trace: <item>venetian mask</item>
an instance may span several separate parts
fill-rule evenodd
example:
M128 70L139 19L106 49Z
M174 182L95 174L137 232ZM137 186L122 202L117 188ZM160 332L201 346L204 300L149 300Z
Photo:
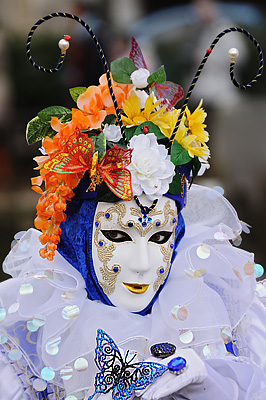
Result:
M113 305L123 308L131 312L139 312L149 305L156 293L167 278L170 269L175 237L175 229L178 222L177 209L173 200L163 196L158 202L155 208L146 215L142 213L135 201L122 201L115 203L98 203L95 214L93 228L92 258L97 279L100 286ZM143 205L150 206L151 202L143 194L139 199Z

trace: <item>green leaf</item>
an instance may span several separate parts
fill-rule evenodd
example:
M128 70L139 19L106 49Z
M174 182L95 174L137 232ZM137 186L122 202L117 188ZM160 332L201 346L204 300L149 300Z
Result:
M86 134L92 136L96 136L98 135L102 132L101 131L97 129L87 129L89 130L84 130L85 133L88 133ZM82 131L83 133L83 130Z
M115 60L111 62L110 67L111 65L111 71L112 77L116 82L126 84L131 84L132 82L130 78L130 76L136 69L134 63L130 58L126 57L122 57Z
M189 186L191 187L191 186L193 182L196 178L199 171L201 167L201 163L196 155L192 160L192 178Z
M50 123L52 117L56 117L62 122L66 122L71 120L72 119L72 115L71 110L65 107L61 106L51 106L42 110L38 113L38 117L44 122L48 122Z
M176 165L182 165L187 163L192 160L191 159L186 149L184 149L175 139L174 141L171 148L171 161Z
M150 121L146 121L141 124L142 125L136 126L134 126L129 128L125 128L125 133L128 140L129 141L134 136L142 134L146 134L143 131L144 126L147 126L148 128L148 132L146 133L154 133L158 140L159 139L163 139L167 138L163 135L158 126L157 126L153 123Z
M42 139L46 136L48 136L51 138L55 137L56 132L51 128L50 123L51 122L46 122L42 121L39 117L35 117L27 124L26 131L26 139L28 144L30 145Z
M76 103L77 101L77 100L80 94L84 93L87 89L86 87L73 87L75 88L70 88L69 91L72 98Z
M107 124L111 125L116 123L116 115L112 114L108 114L105 118L101 125L102 127L103 128L105 124Z
M106 139L103 133L99 134L101 135L96 136L95 141L94 150L94 154L97 150L98 152L98 160L100 161L103 157L106 152Z
M182 190L182 186L181 179L180 175L178 171L176 171L176 175L174 176L173 180L169 186L169 192L172 194L180 194Z
M135 136L137 135L150 133L154 133L158 140L159 139L164 139L165 137L162 133L158 126L157 126L153 123L151 121L147 121L138 126L137 127L134 134ZM143 128L147 126L148 132L144 132L143 129Z
M126 128L124 129L127 140L130 141L130 140L134 135L137 127L136 126L132 126L134 127Z
M125 150L127 149L127 145L125 143L123 139L120 139L120 141L116 143L118 147L119 147ZM111 142L107 142L109 143L109 147L113 147L113 144L115 143Z
M107 202L111 203L119 201L120 200L122 200L116 196L108 187L105 183L106 182L102 182L98 189L98 191L96 197L94 201L97 202L101 201L102 202Z
M164 66L161 66L159 69L149 76L147 80L149 84L154 83L164 83L166 80L166 75L165 71Z
M120 138L120 141L115 143L110 141L106 140L106 148L109 149L113 147L114 145L114 144L118 146L118 147L123 149L126 150L127 150L127 146L122 138L121 140Z

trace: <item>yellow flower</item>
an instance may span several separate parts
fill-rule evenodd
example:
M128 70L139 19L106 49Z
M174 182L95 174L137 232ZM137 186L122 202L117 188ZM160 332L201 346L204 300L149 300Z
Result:
M186 106L186 108L185 112L188 128L188 133L196 136L196 141L200 142L203 146L209 139L208 131L207 133L205 130L206 126L204 123L205 119L207 115L206 113L201 106L202 106L202 100L201 100L198 106L192 114Z
M167 136L168 132L172 125L173 111L165 112L166 106L156 109L160 104L162 100L155 101L154 95L150 94L145 103L143 111L140 107L140 103L136 94L132 94L125 101L123 105L123 110L126 116L122 115L123 124L128 127L137 126L144 122L149 121L153 122L155 125L159 127L163 134Z
M206 143L209 139L208 132L205 131L206 126L204 123L206 115L205 111L201 108L202 100L201 100L198 106L192 114L186 106L185 112L180 124L177 132L175 136L175 140L184 148L188 151L189 156L193 158L194 156L203 157L209 157L209 150ZM171 122L171 129L165 135L170 138L171 134L173 131L179 115L181 110L175 110L174 116Z

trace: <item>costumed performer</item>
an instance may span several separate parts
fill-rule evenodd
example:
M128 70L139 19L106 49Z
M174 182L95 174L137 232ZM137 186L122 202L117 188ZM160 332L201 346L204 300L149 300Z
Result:
M184 95L180 85L167 81L163 67L151 74L148 69L139 46L133 37L129 58L116 59L111 65L112 78L99 42L87 24L74 15L63 13L53 13L39 20L30 31L27 44L27 54L33 65L44 72L55 72L61 67L71 38L67 35L59 43L62 52L57 67L51 71L39 66L31 58L30 45L34 30L48 19L60 16L78 20L91 35L99 51L106 72L98 86L72 88L70 92L78 108L70 110L60 106L47 107L27 125L27 139L30 144L42 138L42 156L36 158L41 175L32 179L34 190L41 194L37 207L36 227L42 234L33 229L15 237L17 242L4 262L4 271L13 277L0 285L0 347L0 398L7 400L45 399L86 400L95 398L121 400L136 398L151 399L264 399L266 382L265 337L266 310L261 301L266 294L264 282L257 283L253 255L233 246L239 242L242 226L235 211L225 198L214 190L194 185L188 190L188 182L206 167L209 153L204 121L206 115L200 104L192 114L187 107L188 99L203 67L219 38L234 30L248 35L258 49L260 65L257 76L247 87L253 85L262 71L263 60L259 43L243 28L231 28L218 35L206 53L180 110L173 107ZM234 78L234 60L237 53L235 48L230 51L231 63L230 72L233 83L243 88Z

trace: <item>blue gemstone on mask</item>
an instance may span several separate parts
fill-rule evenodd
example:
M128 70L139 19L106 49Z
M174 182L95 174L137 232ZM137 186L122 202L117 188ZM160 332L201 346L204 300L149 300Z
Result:
M168 369L172 372L176 373L180 372L186 367L187 363L185 359L181 357L174 357L168 364Z
M145 223L144 221L142 224L143 227L146 227L147 225L146 221Z
M99 226L99 222L97 220L95 223L96 228L97 227Z
M164 269L162 268L159 270L160 274L163 274L164 273Z
M156 222L156 227L158 227L162 224L159 222L160 221Z
M133 223L131 222L129 222L128 225L129 228L133 227Z
M103 242L101 241L98 242L98 243L100 247L103 246Z
M113 272L117 273L118 271L118 267L114 267L113 270Z
M176 223L176 218L174 218L173 221L173 223Z
M170 248L173 249L174 247L174 245L172 244L170 244Z
M110 216L110 214L108 213L107 214L106 212L105 217L107 220Z

